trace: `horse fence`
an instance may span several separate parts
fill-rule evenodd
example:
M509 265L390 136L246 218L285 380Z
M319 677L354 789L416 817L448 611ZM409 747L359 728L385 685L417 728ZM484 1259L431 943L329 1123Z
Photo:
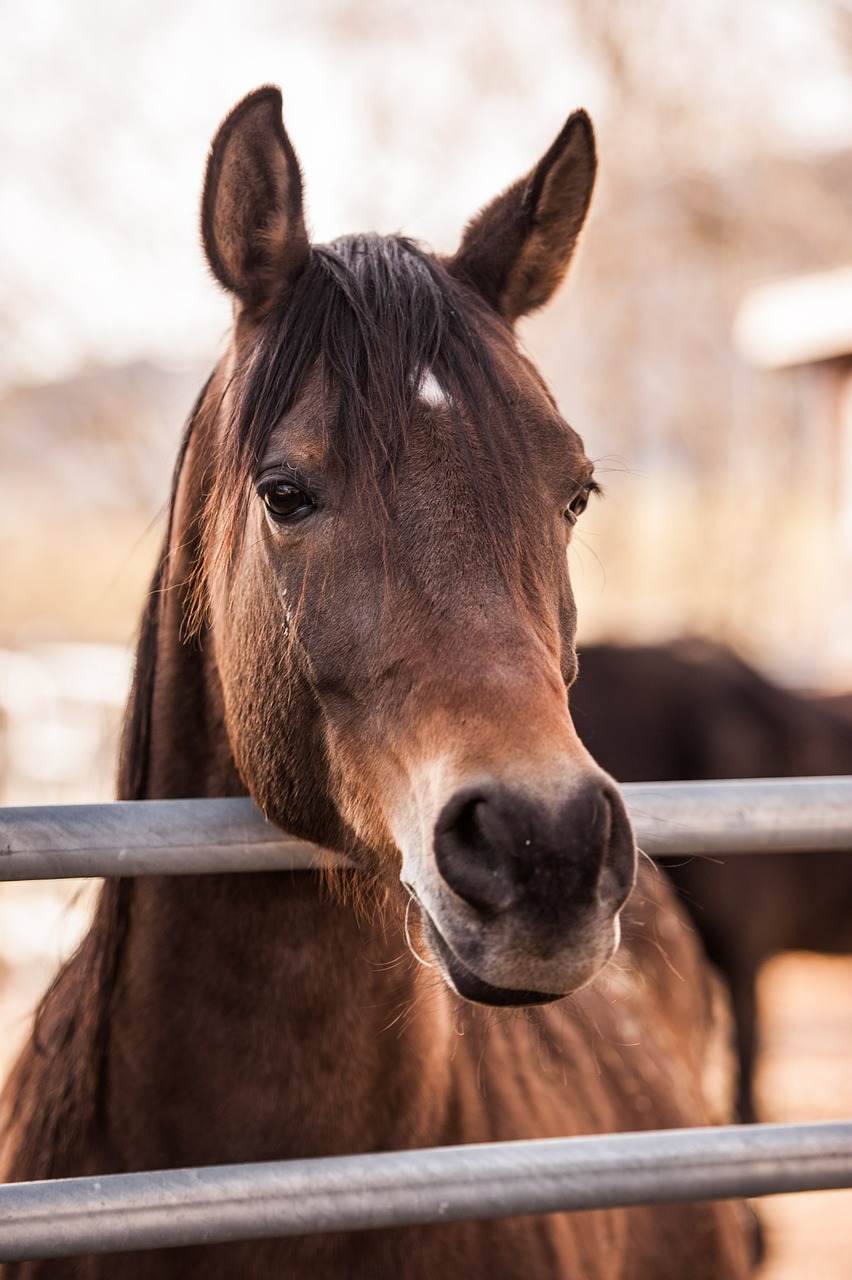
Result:
M67 1179L0 1186L0 1262L285 1235L631 1205L750 1196L852 1186L852 1120L806 1124L735 1126L554 1139ZM305 869L327 864L332 855L282 834L246 799L218 799L0 810L0 880ZM852 777L734 782L636 784L623 787L640 848L649 854L715 854L852 849Z

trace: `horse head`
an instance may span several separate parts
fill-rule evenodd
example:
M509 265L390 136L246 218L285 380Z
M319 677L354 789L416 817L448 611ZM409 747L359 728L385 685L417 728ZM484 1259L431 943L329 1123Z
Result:
M300 166L282 123L280 92L267 86L245 98L222 124L211 149L203 196L202 233L210 268L235 300L232 348L207 390L205 415L214 450L207 458L197 595L221 685L224 721L239 774L267 815L287 828L343 853L364 874L396 887L398 906L420 921L422 940L447 982L464 997L487 1004L529 1004L558 998L590 982L618 946L618 917L635 877L635 851L626 811L614 785L581 745L570 718L567 691L576 674L574 605L566 554L573 527L596 486L579 437L563 420L541 378L516 345L513 322L548 300L566 271L590 201L596 165L592 129L585 113L575 113L536 167L471 221L454 256L437 259L406 239L360 236L312 247L305 227Z

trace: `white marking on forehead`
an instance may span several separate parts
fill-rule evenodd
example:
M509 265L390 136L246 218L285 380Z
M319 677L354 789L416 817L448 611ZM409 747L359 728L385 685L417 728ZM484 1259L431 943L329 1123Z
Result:
M420 400L432 406L436 407L449 404L449 395L441 385L431 369L426 369L421 378L417 393Z

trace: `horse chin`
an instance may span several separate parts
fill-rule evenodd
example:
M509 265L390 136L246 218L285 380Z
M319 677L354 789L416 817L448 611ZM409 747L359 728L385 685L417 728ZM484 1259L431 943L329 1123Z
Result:
M495 986L481 978L463 963L450 947L429 915L421 905L421 919L424 940L435 960L437 967L450 987L469 1002L491 1006L512 1007L546 1004L562 999L568 992L552 993Z
M424 920L424 936L446 981L460 995L469 1002L495 1007L518 1007L552 1003L564 997L562 993L550 993L494 986L481 978L466 966L451 950L443 938L429 921Z

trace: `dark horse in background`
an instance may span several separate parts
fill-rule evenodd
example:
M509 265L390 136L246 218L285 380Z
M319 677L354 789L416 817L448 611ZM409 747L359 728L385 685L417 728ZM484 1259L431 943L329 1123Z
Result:
M104 884L91 931L49 991L5 1095L5 1177L25 1179L709 1123L716 1117L704 1092L705 1070L718 1045L712 976L661 875L646 862L638 875L630 826L616 787L578 740L565 694L575 675L575 610L565 557L572 529L596 485L581 443L513 338L513 321L548 300L565 272L590 201L596 162L589 118L576 112L536 167L471 221L454 256L439 260L404 239L358 236L312 248L304 226L300 169L281 120L280 92L268 87L248 96L221 125L208 162L201 225L209 264L236 304L232 344L197 401L177 464L167 536L143 623L119 786L124 799L250 794L276 823L347 857L339 872L121 880ZM0 1267L4 1278L407 1279L739 1280L751 1267L741 1205L728 1203L652 1207L251 1242Z
M686 640L663 646L590 645L581 652L580 676L570 695L572 715L581 737L600 763L621 782L717 778L802 776L852 773L852 707L847 699L804 697L774 685L728 649L699 640ZM742 855L725 858L666 859L663 864L692 913L709 955L730 983L738 1035L740 1066L739 1113L743 1120L755 1120L753 1077L758 1044L756 985L759 967L774 954L789 950L847 953L852 951L852 851Z

